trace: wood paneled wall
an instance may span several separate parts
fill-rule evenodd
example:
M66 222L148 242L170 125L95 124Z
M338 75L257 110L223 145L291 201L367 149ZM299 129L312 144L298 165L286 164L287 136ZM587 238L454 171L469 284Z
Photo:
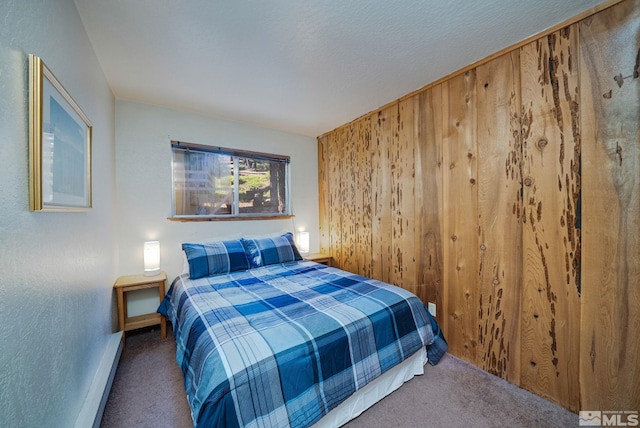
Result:
M424 302L436 302L439 322L449 343L451 353L571 410L639 410L640 402L640 219L640 0L627 0L496 56L319 137L320 227L321 251L331 255L337 267L398 285L417 294Z

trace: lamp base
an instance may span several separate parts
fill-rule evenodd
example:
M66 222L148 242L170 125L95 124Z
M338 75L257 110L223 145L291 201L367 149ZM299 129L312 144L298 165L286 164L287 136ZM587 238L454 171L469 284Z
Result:
M144 272L144 276L155 276L159 274L160 274L160 268L155 268L157 269L145 269Z

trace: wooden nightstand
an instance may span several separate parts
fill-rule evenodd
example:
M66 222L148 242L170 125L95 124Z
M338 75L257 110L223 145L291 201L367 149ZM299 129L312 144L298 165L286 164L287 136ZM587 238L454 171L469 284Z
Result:
M332 257L325 254L319 253L311 253L303 256L304 259L329 266L332 266Z
M154 276L144 276L143 274L124 276L119 277L114 285L117 293L118 323L118 330L123 332L123 342L125 337L125 332L144 327L160 324L162 340L166 338L166 321L164 317L158 313L150 313L132 317L128 317L127 302L126 292L151 288L158 288L160 303L165 298L165 288L166 274L162 272Z

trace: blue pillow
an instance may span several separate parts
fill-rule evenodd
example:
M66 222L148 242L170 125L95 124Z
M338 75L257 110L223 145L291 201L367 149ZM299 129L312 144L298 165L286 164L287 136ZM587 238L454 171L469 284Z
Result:
M188 261L190 278L194 279L217 274L226 274L230 272L249 269L250 267L242 242L239 240L231 240L229 241L219 241L201 244L191 243L183 243L182 248L186 255Z
M303 260L295 245L293 240L293 236L290 232L281 236L275 237L252 239L242 239L246 254L252 267L259 267L274 264L278 264L300 260Z

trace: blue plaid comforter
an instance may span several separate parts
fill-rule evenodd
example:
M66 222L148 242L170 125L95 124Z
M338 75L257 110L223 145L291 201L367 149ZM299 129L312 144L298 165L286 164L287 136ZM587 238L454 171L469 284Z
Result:
M185 376L185 384L195 427L238 427L242 426L269 427L303 427L311 425L359 389L424 346L428 347L430 362L434 365L446 349L446 342L420 300L413 294L400 288L308 261L300 261L190 280L186 274L175 279L158 311L172 322L177 345L177 361Z

